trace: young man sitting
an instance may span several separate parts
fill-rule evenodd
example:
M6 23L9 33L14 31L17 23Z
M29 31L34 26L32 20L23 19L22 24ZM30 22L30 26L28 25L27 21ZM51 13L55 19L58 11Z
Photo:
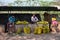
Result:
M15 18L16 17L13 16L9 17L7 25L8 31L9 33L13 32L11 33L15 32L15 25L14 27Z

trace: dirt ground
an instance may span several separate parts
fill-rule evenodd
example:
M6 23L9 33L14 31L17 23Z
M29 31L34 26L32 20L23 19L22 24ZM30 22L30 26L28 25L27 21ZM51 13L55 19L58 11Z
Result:
M0 40L60 40L60 33L52 34L51 33L45 34L36 35L31 33L32 34L24 34L14 35L16 34L12 35L13 34L10 35L6 33L7 34L2 34L4 35L0 34Z

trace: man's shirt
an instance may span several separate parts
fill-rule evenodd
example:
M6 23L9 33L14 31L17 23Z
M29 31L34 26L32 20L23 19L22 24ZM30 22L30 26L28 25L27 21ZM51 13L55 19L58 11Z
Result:
M11 22L11 23L15 22L15 17L14 19L11 15L11 17L9 17L9 22Z
M33 22L37 22L38 20L38 18L37 17L33 17L32 15L31 20Z

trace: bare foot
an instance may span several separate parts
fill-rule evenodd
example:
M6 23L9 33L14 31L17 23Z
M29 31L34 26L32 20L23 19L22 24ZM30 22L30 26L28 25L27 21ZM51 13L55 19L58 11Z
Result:
M56 34L58 32L51 32L52 34Z

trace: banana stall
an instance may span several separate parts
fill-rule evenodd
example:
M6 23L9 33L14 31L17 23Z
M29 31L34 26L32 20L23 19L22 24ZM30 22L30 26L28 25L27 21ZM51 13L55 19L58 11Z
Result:
M16 17L16 21L15 21L15 28L16 28L16 32L17 34L21 32L23 32L27 34L29 34L29 33L34 33L34 34L49 33L50 30L49 30L49 22L51 22L51 19L52 17L56 16L57 19L59 21L60 19L59 19L59 15L58 14L60 13L59 11L10 11L8 12L8 11L0 11L0 14L1 15L0 18L1 18L0 22L1 21L1 23L0 24L3 25L3 28L6 28L7 29L6 26L4 24L6 24L8 20L8 18L9 16L14 15ZM36 14L39 20L36 24L31 24L30 17L32 16L32 14ZM4 17L6 18L4 19ZM25 17L25 20L24 20ZM23 14L21 15L21 14ZM18 16L18 15L20 15ZM29 15L27 16L27 15ZM25 16L23 17L23 16ZM47 13L46 12L47 12ZM2 14L3 13L3 14ZM22 15L23 15L23 16ZM3 16L3 17L2 16ZM2 18L1 17L2 17ZM28 17L29 17L29 18Z

